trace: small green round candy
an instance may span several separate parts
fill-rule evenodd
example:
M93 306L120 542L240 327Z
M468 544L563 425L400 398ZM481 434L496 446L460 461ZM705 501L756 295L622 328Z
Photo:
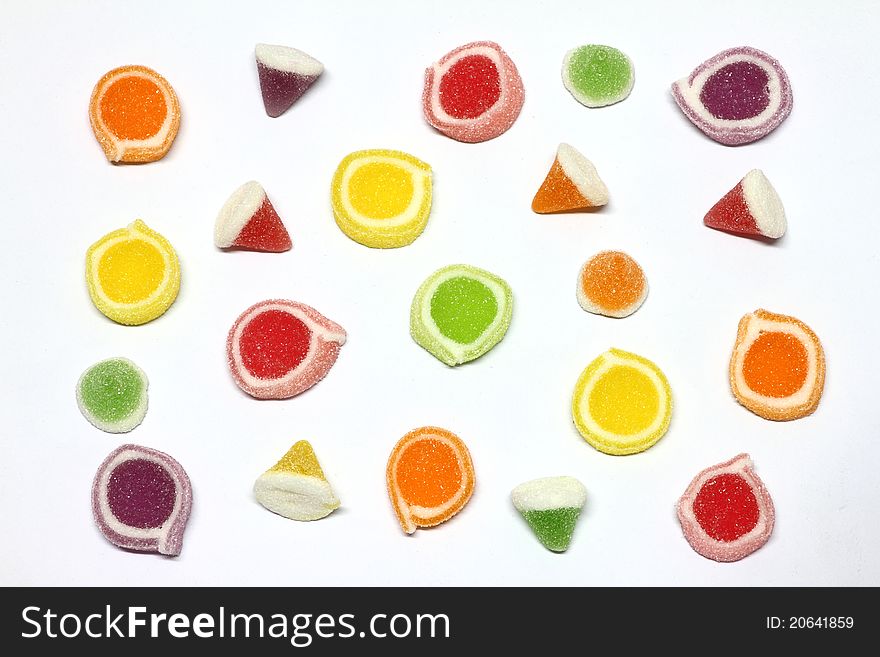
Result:
M143 371L130 360L123 358L111 358L97 363L86 370L79 379L76 390L77 403L84 417L97 428L110 433L124 433L132 430L141 423L146 413L148 400L147 394L148 380Z
M588 107L600 107L623 101L630 93L634 83L634 69L631 61L621 50L608 46L591 44L578 47L568 51L565 56L562 71L563 83L576 100Z

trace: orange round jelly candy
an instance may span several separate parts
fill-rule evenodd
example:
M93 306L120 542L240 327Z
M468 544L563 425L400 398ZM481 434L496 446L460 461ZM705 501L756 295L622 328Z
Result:
M648 286L643 270L635 260L625 253L618 251L603 251L590 258L581 268L577 284L577 298L581 307L589 312L617 318L623 318L635 312L643 304L648 292Z
M825 361L823 349L816 335L806 324L795 318L760 309L743 317L739 324L738 333L730 363L730 382L734 395L741 404L761 417L773 420L792 420L811 414L817 407L824 387Z
M168 151L177 134L180 122L180 109L178 99L171 85L158 73L144 66L128 65L111 70L98 81L92 93L89 110L90 121L95 135L110 162L143 163L161 159Z
M413 533L417 527L431 527L446 521L461 510L471 497L475 481L474 470L469 451L461 439L449 431L438 427L422 427L406 434L395 446L389 458L386 473L388 491L396 514L403 529L407 534Z

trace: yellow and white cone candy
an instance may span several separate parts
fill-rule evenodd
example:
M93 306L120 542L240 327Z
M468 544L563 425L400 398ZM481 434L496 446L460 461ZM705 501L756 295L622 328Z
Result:
M302 440L294 444L290 449L275 465L260 476L255 482L254 491L257 501L263 506L274 513L293 520L308 521L324 518L341 505L324 474L311 445L308 441Z
M591 362L580 376L576 384L572 401L572 414L575 425L586 441L599 451L614 455L634 454L648 449L663 437L670 423L672 411L672 396L669 384L664 374L654 363L643 357L618 349L610 349Z

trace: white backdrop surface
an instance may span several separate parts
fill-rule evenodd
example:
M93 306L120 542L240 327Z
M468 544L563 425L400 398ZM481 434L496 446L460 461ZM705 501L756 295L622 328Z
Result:
M877 381L877 134L876 35L880 5L868 2L618 2L312 2L186 3L160 0L137 7L117 2L4 2L0 11L0 125L3 239L1 336L3 343L0 515L4 522L0 583L58 585L540 585L880 585ZM349 340L326 380L298 398L258 403L238 390L225 367L224 337L237 315L255 301L279 297L306 302L347 328ZM110 546L93 525L88 495L95 469L108 452L127 441L167 451L186 468L194 485L194 508L179 559L128 553ZM790 423L769 423L738 406L728 389L727 364L740 316L759 307L797 316L815 329L826 349L828 372L824 398L814 416ZM769 138L740 148L723 147L700 134L675 107L668 86L717 51L737 45L758 46L783 62L793 83L794 110ZM332 221L329 182L338 161L352 150L378 147L406 150L433 165L435 194L429 226L415 244L395 251L370 250L347 239ZM654 359L671 380L676 408L666 438L642 455L603 456L580 439L567 410L575 380L589 361L613 345ZM527 91L523 112L508 134L470 146L449 140L426 125L419 107L424 68L455 46L480 38L498 41L519 67ZM420 282L441 265L471 263L505 277L516 295L513 323L503 343L472 365L448 369L411 341L408 330L409 303ZM716 564L695 554L681 535L673 505L697 471L742 452L750 453L777 506L777 527L766 547L738 564ZM140 328L115 325L91 306L83 276L84 251L99 236L141 217L176 246L183 272L180 296L165 316ZM476 494L458 517L436 529L402 535L385 493L384 466L393 444L408 430L428 423L447 427L469 444L477 474ZM87 104L93 85L105 71L128 62L152 66L173 84L182 104L182 128L167 158L145 166L108 165L87 123ZM311 441L344 506L325 520L298 524L267 512L252 499L252 481L299 438ZM134 359L150 377L150 407L144 423L129 435L111 436L94 429L77 411L73 388L83 369L115 354ZM570 550L559 556L542 549L509 502L509 490L526 479L559 474L576 475L588 488L587 504ZM219 252L212 243L214 217L230 191L250 178L262 181L293 237L294 249L281 255ZM583 313L574 297L575 276L584 259L605 247L626 250L644 266L651 287L645 306L629 319L613 320ZM766 172L786 204L790 232L772 246L703 227L704 212L752 167ZM593 111L578 104L562 86L559 71L565 50L584 43L608 43L628 53L637 68L633 95L618 105ZM610 189L611 203L599 213L538 217L528 206L562 140L591 158ZM326 74L286 115L272 120L263 112L252 54L257 41L297 46L324 62Z

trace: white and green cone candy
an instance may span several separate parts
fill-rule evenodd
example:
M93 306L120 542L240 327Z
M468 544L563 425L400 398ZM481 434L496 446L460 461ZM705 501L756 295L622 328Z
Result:
M413 340L445 364L455 366L478 358L493 348L504 336L510 324L513 307L513 299L510 287L503 279L487 271L468 265L450 265L435 272L420 286L412 302L410 327Z
M519 485L512 492L511 497L514 505L532 529L540 542L551 551L562 552L568 549L576 523L586 500L586 490L582 483L573 477L559 476L532 480Z
M622 101L630 94L634 84L634 69L631 61L625 53L610 46L590 44L575 48L567 52L563 61L562 76L564 85L577 101L588 107L602 107Z
M123 433L131 431L141 423L146 414L148 402L148 380L143 371L131 361L125 358L118 357L101 361L87 369L80 378L76 387L76 397L79 408L84 417L97 428L110 433Z

